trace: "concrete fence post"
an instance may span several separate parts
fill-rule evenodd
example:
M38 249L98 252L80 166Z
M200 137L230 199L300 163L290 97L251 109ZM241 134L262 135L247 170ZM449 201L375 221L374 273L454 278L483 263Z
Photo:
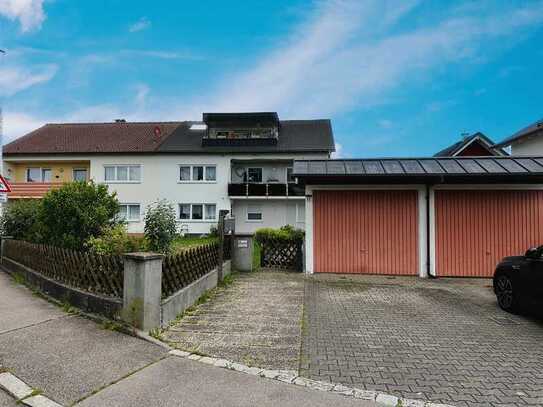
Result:
M5 253L5 241L12 239L14 238L11 236L1 236L0 239L0 262L3 262L3 260Z
M162 271L163 255L154 253L129 253L124 255L124 278L123 301L123 319L137 328L147 332L153 329L161 326L161 305Z

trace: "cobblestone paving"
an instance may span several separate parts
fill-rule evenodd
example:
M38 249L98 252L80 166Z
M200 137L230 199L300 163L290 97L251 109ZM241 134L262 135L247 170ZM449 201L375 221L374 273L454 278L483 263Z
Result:
M424 280L412 278L393 278L366 276L344 277L319 275L308 279L305 288L305 316L301 374L316 380L325 380L365 389L382 391L407 398L426 400L460 406L543 406L543 321L507 314L498 308L488 280L456 280L452 279Z
M164 339L179 349L200 352L207 355L239 362L247 365L273 369L298 370L301 339L301 325L304 289L304 276L300 273L259 272L257 273L238 273L232 286L219 290L212 300L197 307L196 311L186 316L177 324L164 333Z

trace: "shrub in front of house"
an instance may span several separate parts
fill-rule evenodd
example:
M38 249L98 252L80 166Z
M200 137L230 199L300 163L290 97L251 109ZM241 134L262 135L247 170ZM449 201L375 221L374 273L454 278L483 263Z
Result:
M173 205L164 200L159 200L151 204L147 209L145 216L144 236L149 245L149 249L155 251L165 253L170 251L171 245L177 235L177 229L176 214Z
M111 227L107 227L101 232L100 236L89 238L85 244L86 248L91 252L102 255L121 255L125 253L145 251L147 250L148 244L144 237L128 235L125 224L119 224Z
M300 229L295 228L290 225L286 225L278 229L268 228L263 228L256 230L255 235L255 239L258 243L262 244L267 241L292 242L298 242L303 241L304 237L304 231Z
M42 239L42 229L39 219L39 214L41 203L39 200L31 199L23 199L13 201L4 206L2 216L0 220L0 228L3 236L10 236L15 239L28 241L34 243L39 243Z
M64 185L59 189L48 192L41 201L39 213L39 221L43 228L43 243L76 250L85 250L85 243L91 238L100 236L105 230L118 224L119 203L115 192L110 193L106 185L89 182L72 182Z

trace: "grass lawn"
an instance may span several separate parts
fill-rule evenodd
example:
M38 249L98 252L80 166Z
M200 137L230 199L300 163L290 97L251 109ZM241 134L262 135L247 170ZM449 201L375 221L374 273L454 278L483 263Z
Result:
M178 238L173 241L171 247L173 253L179 253L190 248L205 244L213 243L218 241L218 237L181 237L183 238Z

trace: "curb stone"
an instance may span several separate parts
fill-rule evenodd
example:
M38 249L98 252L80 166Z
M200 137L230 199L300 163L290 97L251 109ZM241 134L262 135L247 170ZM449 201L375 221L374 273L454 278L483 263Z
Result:
M16 376L9 372L5 372L0 374L0 388L4 389L9 395L15 398L17 402L32 407L62 407L61 405L42 395L31 396L34 391L31 387Z
M243 373L262 377L316 390L330 392L342 395L346 397L351 397L375 402L382 405L393 407L400 405L403 407L456 407L451 405L433 403L420 400L404 399L388 394L352 388L341 384L337 384L300 377L295 371L285 370L273 370L251 367L224 359L220 359L209 357L203 357L199 355L177 350L173 350L168 353L172 356L185 358L214 366L236 371Z

